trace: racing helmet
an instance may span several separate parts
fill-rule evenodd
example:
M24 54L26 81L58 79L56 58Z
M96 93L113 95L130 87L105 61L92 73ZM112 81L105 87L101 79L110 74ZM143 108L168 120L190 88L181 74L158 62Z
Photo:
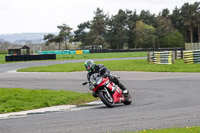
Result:
M86 60L84 64L85 67L87 71L91 72L92 70L95 66L95 64L93 60Z

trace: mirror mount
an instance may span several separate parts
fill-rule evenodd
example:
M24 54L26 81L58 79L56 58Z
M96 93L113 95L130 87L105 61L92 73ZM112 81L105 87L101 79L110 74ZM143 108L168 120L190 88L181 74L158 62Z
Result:
M81 84L83 85L87 85L85 84L90 83L88 81L85 81Z

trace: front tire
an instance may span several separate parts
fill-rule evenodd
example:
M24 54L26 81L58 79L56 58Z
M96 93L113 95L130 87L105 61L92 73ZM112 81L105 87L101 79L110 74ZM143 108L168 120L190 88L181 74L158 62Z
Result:
M123 104L128 105L130 105L132 102L132 98L130 94L126 94L124 95L125 99L125 102L124 100Z
M111 95L106 93L108 93L108 91L104 89L101 90L100 91L99 89L98 94L101 100L106 106L111 108L115 106L114 100L113 99Z

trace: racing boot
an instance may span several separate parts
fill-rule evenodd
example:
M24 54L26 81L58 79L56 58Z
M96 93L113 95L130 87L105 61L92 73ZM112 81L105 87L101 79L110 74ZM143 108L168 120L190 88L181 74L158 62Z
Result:
M123 95L124 94L128 94L129 92L125 86L121 83L120 82L119 86L122 90Z

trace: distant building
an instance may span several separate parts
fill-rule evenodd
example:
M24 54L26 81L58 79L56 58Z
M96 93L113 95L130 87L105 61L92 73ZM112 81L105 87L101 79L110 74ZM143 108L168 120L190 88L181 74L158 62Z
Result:
M30 54L30 47L26 46L28 45L24 45L22 46L10 46L8 49L8 53L11 55L25 55L23 54L28 55Z

